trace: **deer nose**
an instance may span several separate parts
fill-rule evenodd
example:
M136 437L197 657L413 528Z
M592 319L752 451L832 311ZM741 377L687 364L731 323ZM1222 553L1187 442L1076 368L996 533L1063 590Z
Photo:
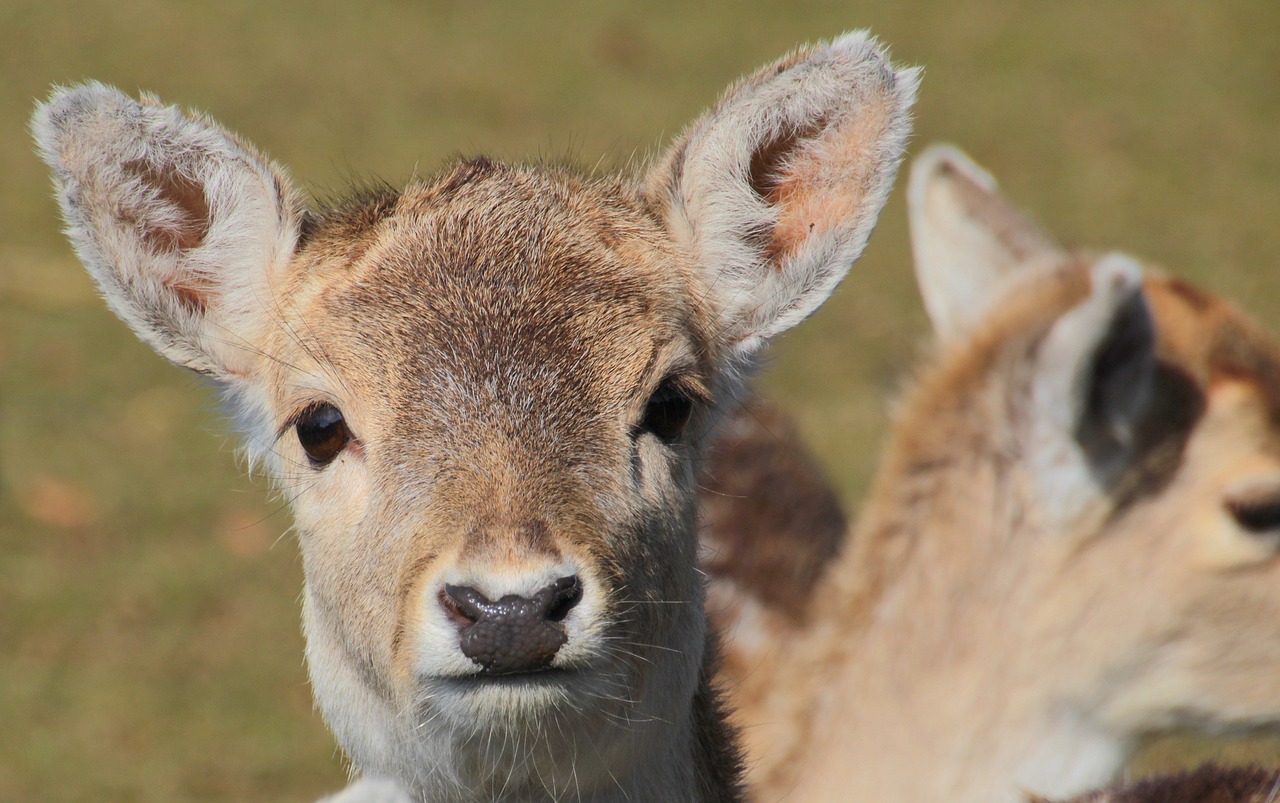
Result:
M548 668L559 649L568 640L565 628L561 623L582 598L582 586L577 576L562 577L529 597L511 594L493 602L473 587L446 585L438 598L446 613L459 627L460 647L464 655L480 666L483 674L498 675L533 672Z

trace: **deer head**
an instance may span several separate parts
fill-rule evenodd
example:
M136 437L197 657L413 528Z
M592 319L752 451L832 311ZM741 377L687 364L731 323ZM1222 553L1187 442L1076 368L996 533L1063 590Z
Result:
M891 437L855 531L814 591L802 623L766 676L739 688L768 697L743 706L768 709L753 726L760 799L1014 801L1027 792L1063 798L1107 782L1149 734L1171 727L1237 732L1280 727L1280 355L1273 341L1230 305L1123 254L1069 251L1000 195L991 177L952 147L923 152L912 167L908 198L917 275L938 344L898 408Z
M282 171L211 120L95 84L57 90L32 123L41 154L52 168L70 239L113 310L162 355L213 380L238 414L250 454L274 479L294 510L306 577L303 610L309 668L319 708L359 770L394 779L420 795L472 799L621 795L639 799L701 799L733 784L706 768L719 739L707 678L702 588L695 567L695 473L714 421L729 410L766 341L816 310L861 252L891 185L906 135L917 73L893 68L876 42L859 33L789 55L738 83L642 177L592 177L560 169L469 159L403 189L360 194L333 207L309 210Z

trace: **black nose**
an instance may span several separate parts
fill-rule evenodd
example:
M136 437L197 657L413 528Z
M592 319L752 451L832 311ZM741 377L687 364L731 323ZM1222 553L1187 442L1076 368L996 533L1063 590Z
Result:
M559 579L530 597L509 594L493 602L475 589L467 586L446 585L440 595L440 601L446 612L459 627L461 651L480 666L484 674L498 675L537 671L547 668L567 638L562 621L582 598L581 584L576 575Z

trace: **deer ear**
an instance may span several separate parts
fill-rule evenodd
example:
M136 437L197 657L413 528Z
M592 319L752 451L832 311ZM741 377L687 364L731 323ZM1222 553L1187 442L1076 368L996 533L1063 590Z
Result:
M748 358L769 338L801 321L822 303L861 254L892 185L910 127L910 112L919 79L919 70L894 68L881 45L861 31L789 55L740 82L709 112L691 126L650 174L646 191L663 209L671 235L693 254L719 315L721 331L735 357Z
M113 310L146 342L173 362L223 380L250 373L255 363L255 341L271 310L272 280L285 269L298 237L303 209L282 172L208 119L191 116L146 96L139 102L106 85L91 83L57 90L36 110L31 126L41 157L52 167L55 188L71 243Z
M1138 449L1138 429L1153 402L1157 377L1156 326L1144 295L1141 266L1130 257L1111 253L1099 259L1090 270L1088 296L1055 322L1036 351L1031 389L1032 423L1029 462L1050 510L1063 520L1082 510L1132 463Z
M932 145L913 161L908 184L909 223L918 285L938 340L949 342L964 336L1005 289L1004 279L1028 266L1060 259L1064 254L1060 246L1027 215L1015 207L999 193L994 179L958 149L945 145Z

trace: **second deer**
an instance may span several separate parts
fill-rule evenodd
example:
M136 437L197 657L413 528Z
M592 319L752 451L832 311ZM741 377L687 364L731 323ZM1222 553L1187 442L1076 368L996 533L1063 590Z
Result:
M1280 355L1273 341L1229 304L1122 255L1069 252L1002 197L987 174L954 149L936 147L915 162L908 201L920 284L939 343L897 412L890 443L854 532L799 616L763 599L758 606L772 614L741 619L726 663L752 761L757 800L1016 802L1026 791L1056 799L1108 782L1148 734L1176 726L1237 733L1280 724ZM715 577L712 594L744 596L733 577Z

